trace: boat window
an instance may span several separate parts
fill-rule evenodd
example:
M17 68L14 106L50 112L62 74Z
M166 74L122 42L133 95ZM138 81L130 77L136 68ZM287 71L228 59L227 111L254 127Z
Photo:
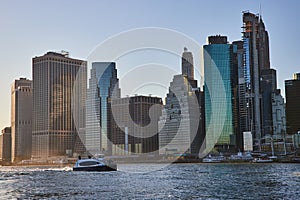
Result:
M78 165L83 166L85 166L96 165L100 163L96 161L85 161L83 162L82 162Z

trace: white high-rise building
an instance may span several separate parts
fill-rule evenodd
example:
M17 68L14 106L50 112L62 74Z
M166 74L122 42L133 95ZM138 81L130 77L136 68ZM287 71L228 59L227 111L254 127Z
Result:
M278 89L273 93L272 94L272 110L273 128L273 134L278 136L282 136L285 132L286 134L286 116L284 103L284 99L281 94L279 89Z
M159 155L170 155L179 154L184 155L186 154L198 156L203 138L201 139L204 133L200 127L203 126L200 113L201 105L201 93L200 88L197 87L197 80L194 80L193 54L185 48L181 58L182 74L174 76L169 88L169 93L167 94L166 101L162 114L158 123L159 131Z
M191 146L197 134L200 116L199 105L194 91L190 84L186 75L175 75L172 82L170 83L169 92L166 98L166 104L163 111L162 115L158 124L159 128L159 152L161 155L166 154L183 154L187 153L190 154L194 153Z

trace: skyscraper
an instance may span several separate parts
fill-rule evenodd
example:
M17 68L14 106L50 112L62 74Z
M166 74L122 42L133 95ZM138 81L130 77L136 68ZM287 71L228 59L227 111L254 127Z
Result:
M188 79L193 80L194 80L194 71L193 56L191 52L190 53L186 47L185 46L184 51L182 54L182 64L181 62L182 70L182 74L187 76Z
M236 146L234 127L233 104L233 85L232 80L234 76L233 74L232 53L232 45L228 44L226 36L217 35L208 37L208 45L204 45L204 83L205 113L206 135L206 143L208 148L216 148L220 151L226 151L233 150Z
M181 60L182 60L181 64L182 70L182 75L186 76L187 80L188 78L189 83L192 88L197 88L197 80L194 79L194 70L193 57L192 52L188 51L188 50L185 46L184 48L184 52L182 54Z
M91 76L89 80L89 86L87 94L86 117L86 129L85 142L87 150L92 154L99 153L104 153L108 155L112 155L111 132L112 121L111 110L111 100L115 98L120 98L120 94L119 81L118 83L116 64L113 62L92 62Z
M281 94L280 89L278 89L273 92L272 95L272 112L273 130L273 135L282 136L286 133L286 117L285 104L284 99Z
M245 99L249 113L250 119L245 120L249 120L248 125L248 131L252 132L255 139L255 146L259 148L262 136L262 124L263 118L261 110L264 99L261 98L261 94L260 75L262 70L270 68L269 53L269 42L268 33L265 29L264 23L260 15L256 15L252 13L248 12L243 12L243 47L244 55L243 62L245 86ZM245 124L245 122L241 122Z
M245 100L247 100L247 93L248 83L245 77L246 72L244 68L244 60L243 41L232 41L233 49L232 56L233 72L232 82L233 86L233 105L234 127L234 131L236 135L236 144L238 149L242 151L244 147L243 141L244 139L244 132L250 131L250 116L249 103ZM251 149L252 147L252 141L251 143Z
M70 58L67 52L58 53L54 52L48 52L44 55L32 59L33 67L33 112L32 151L33 157L44 157L68 155L75 153L80 153L85 150L79 136L79 132L83 130L85 121L82 117L84 112L86 89L86 69L87 65L86 61Z
M113 117L115 124L112 128L112 135L111 140L113 144L113 155L129 155L132 153L143 155L158 155L158 147L159 149L158 140L158 120L161 115L162 105L162 99L157 97L145 96L134 96L132 97L128 97L116 99L112 99L112 105Z
M198 134L205 134L199 129L201 108L199 102L201 102L201 97L200 90L197 86L197 82L194 78L193 54L185 48L182 57L182 74L174 76L169 88L169 92L166 98L166 103L162 112L162 115L159 121L159 153L164 155L167 154L185 154L198 156L201 144L201 138Z
M11 162L11 149L12 151L11 144L11 127L6 127L1 131L0 136L0 160L2 161L1 164L10 164Z
M170 83L169 92L166 98L166 103L163 110L162 115L159 122L159 153L162 154L193 154L198 155L199 151L197 152L193 152L190 150L195 149L191 147L193 141L197 134L199 124L200 114L200 110L195 93L193 89L189 83L188 79L186 75L175 75L172 82Z
M17 162L25 159L29 159L31 157L32 145L32 105L33 101L32 90L32 81L25 78L20 78L19 80L15 80L11 87L11 131L12 143L11 148L12 146L11 156L12 162Z
M300 73L295 73L292 80L285 80L285 84L286 104L286 113L287 133L290 134L294 134L300 131L300 108L299 104L300 100Z
M273 125L272 104L272 94L275 93L277 88L276 71L275 69L262 69L261 72L261 83L262 107L261 113L262 119L262 137L268 135L273 134Z

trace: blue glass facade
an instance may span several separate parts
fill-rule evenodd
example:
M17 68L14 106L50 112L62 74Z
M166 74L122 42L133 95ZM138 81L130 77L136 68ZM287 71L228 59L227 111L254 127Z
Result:
M91 76L89 84L88 96L87 115L87 121L86 125L87 127L86 142L87 150L91 153L95 153L100 151L102 153L110 154L111 150L110 140L111 130L111 108L110 104L112 98L120 98L120 92L117 75L116 64L113 62L92 62Z
M250 65L250 53L249 38L244 37L243 40L244 57L244 75L246 86L248 90L251 90L251 82Z
M204 76L205 80L204 85L205 107L206 124L206 142L209 149L210 145L212 149L213 145L226 146L227 149L231 145L235 145L234 134L233 120L233 116L232 97L233 99L232 83L231 79L233 71L232 62L232 45L228 44L210 44L208 45L204 45Z

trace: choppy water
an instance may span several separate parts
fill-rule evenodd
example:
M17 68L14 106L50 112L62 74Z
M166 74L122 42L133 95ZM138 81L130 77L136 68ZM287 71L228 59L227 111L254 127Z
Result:
M23 167L4 167L0 168L0 199L300 199L300 164L172 164L157 171L145 173L129 173L124 171L148 171L153 168L159 166L159 164L124 164L117 167L122 171L114 172L73 172L71 168L45 168Z

